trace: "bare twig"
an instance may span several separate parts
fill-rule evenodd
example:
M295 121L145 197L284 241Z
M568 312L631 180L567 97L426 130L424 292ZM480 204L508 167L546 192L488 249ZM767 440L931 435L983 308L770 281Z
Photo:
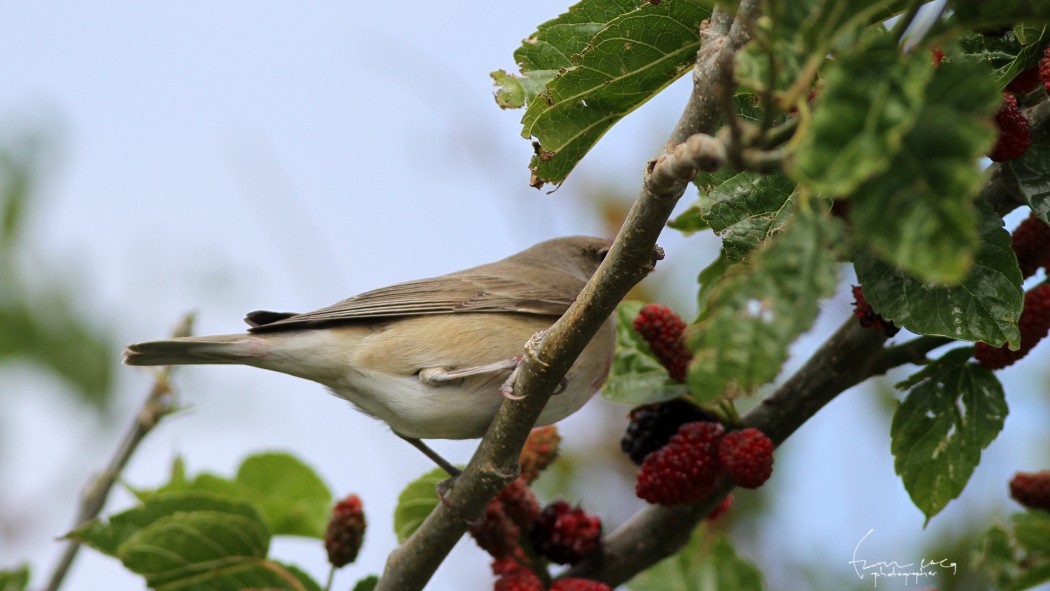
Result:
M157 373L155 382L111 460L103 472L94 477L83 492L77 514L74 520L74 529L99 515L115 483L140 443L173 408L168 381L171 367L161 367ZM70 539L46 587L47 591L57 591L60 587L74 561L81 546L80 541ZM193 315L187 315L182 319L173 332L174 337L189 336L192 331Z

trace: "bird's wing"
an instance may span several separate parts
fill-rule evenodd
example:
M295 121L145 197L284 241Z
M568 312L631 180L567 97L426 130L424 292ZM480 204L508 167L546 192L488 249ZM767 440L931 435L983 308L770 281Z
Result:
M299 328L364 319L378 319L405 316L475 312L509 312L540 315L562 316L584 285L579 279L566 274L545 274L546 283L541 285L528 283L502 273L486 273L482 267L448 275L402 283L366 292L312 312L296 314L260 311L250 313L246 319L253 332Z

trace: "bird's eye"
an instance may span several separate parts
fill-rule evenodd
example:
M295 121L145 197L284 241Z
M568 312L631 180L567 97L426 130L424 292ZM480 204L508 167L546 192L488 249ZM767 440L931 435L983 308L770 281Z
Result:
M609 252L609 248L607 247L603 247L597 251L597 257L599 261L603 261L608 253Z

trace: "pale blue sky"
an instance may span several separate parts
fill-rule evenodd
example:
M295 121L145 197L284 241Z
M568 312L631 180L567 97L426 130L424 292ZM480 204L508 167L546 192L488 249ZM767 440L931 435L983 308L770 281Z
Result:
M396 281L448 272L501 257L551 236L602 231L581 194L594 184L636 192L643 165L674 124L689 86L680 82L615 129L553 196L527 187L530 144L518 136L520 112L502 112L494 105L488 71L513 67L512 51L539 23L564 11L564 3L390 3L185 2L180 3L0 1L0 135L42 128L56 140L52 173L32 218L33 262L44 273L63 273L82 286L83 311L128 342L164 336L183 311L198 311L198 333L239 332L243 313L254 309L307 310ZM1038 363L1003 373L1017 406L1033 409L1028 417L1013 415L967 492L926 530L895 476L888 453L888 426L871 421L873 393L856 391L835 402L784 446L769 529L745 552L771 561L819 558L832 576L841 577L853 546L870 527L879 528L870 548L905 552L985 507L985 494L1002 497L1013 470L1045 467L1048 459L1022 455L1049 414L1044 387L1023 389ZM313 384L249 368L223 367L180 370L175 383L188 410L157 430L134 459L125 478L140 487L161 482L175 453L185 456L189 469L230 473L246 454L267 449L290 450L316 467L337 494L361 493L371 526L359 562L340 573L334 589L380 569L394 541L389 523L397 491L429 467L424 457ZM98 419L65 402L60 383L44 380L28 366L0 367L0 472L6 476L0 499L0 569L29 559L39 586L59 553L53 538L67 531L78 489L109 455L120 433L101 432ZM712 257L710 238L683 239L669 231L661 241L670 255L657 274L685 288L674 302L687 307L698 262ZM144 585L113 560L85 550L65 588L136 590ZM624 411L598 401L564 424L567 446L618 439ZM467 540L439 571L430 589L463 589L466 581L488 580L488 560ZM119 368L118 424L122 429L151 382L147 371ZM279 557L301 563L321 581L325 577L324 555L317 543L285 540L274 546ZM607 521L620 521L640 505L628 486L602 488L603 498L583 499L585 507L608 508ZM826 335L848 311L849 295L842 289L817 328ZM454 461L466 461L474 442L436 444ZM128 494L116 494L106 512L129 506ZM819 341L820 333L800 343L803 352Z

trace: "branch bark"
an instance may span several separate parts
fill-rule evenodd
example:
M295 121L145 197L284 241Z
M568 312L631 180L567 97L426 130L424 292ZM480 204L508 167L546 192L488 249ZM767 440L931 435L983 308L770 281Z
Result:
M517 458L530 430L553 391L582 350L630 289L645 277L662 254L655 242L691 179L655 171L652 162L646 169L643 188L602 265L563 317L548 331L538 348L525 356L514 390L524 399L504 402L476 452L446 498L447 503L439 504L412 536L391 553L375 591L413 591L422 589L468 527L467 522L479 516L486 503L518 474ZM716 7L697 58L693 93L663 153L667 153L694 133L711 133L719 120L718 102L733 89L732 62L734 53L747 41L752 22L757 17L759 0L743 1L737 19Z

